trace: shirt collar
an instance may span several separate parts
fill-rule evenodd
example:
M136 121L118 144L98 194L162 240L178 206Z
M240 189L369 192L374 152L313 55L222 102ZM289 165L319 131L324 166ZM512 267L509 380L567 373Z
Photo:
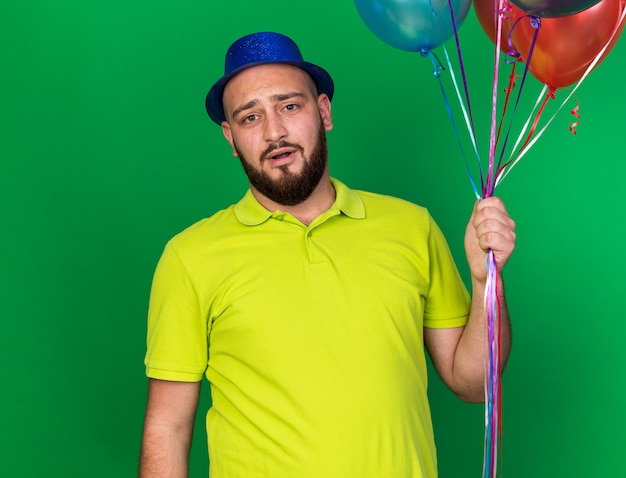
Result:
M349 217L356 219L361 219L365 218L365 209L362 201L358 193L350 189L341 182L331 177L331 181L336 193L336 197L334 202L329 211L338 211ZM253 195L249 188L244 196L234 207L234 211L237 218L244 225L252 226L261 224L272 217L273 213L269 211L260 204Z

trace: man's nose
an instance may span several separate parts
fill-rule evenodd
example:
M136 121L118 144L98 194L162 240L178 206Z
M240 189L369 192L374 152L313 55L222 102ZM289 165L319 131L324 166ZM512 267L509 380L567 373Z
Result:
M267 114L265 120L265 140L268 142L277 142L282 139L287 135L287 131L284 124L283 120L279 114L271 112Z

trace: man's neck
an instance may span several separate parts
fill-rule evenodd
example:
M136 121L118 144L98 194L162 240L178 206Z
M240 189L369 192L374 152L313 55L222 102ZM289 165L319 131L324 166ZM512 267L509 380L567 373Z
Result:
M328 174L325 174L310 196L304 201L295 205L283 205L275 202L265 196L253 187L250 188L254 196L261 205L271 212L279 211L287 213L291 215L307 226L317 217L328 210L335 201L336 193Z

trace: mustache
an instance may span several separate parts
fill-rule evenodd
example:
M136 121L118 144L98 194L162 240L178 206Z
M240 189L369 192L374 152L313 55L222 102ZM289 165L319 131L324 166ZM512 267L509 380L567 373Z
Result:
M303 154L303 147L297 144L281 140L277 143L273 143L268 146L261 154L261 159L262 161L274 151L280 148L293 148L298 150Z

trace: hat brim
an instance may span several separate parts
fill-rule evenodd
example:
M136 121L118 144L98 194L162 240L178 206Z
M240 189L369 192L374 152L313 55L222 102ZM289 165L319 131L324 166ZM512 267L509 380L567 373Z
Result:
M293 65L303 70L309 74L313 80L317 88L319 94L325 94L332 100L334 89L334 83L329 73L322 68L309 62L279 61L273 61L269 62L263 62L249 63L233 71L219 79L208 92L205 103L208 114L215 123L220 124L226 120L222 99L225 86L233 77L245 70L255 66L263 65L273 63Z

